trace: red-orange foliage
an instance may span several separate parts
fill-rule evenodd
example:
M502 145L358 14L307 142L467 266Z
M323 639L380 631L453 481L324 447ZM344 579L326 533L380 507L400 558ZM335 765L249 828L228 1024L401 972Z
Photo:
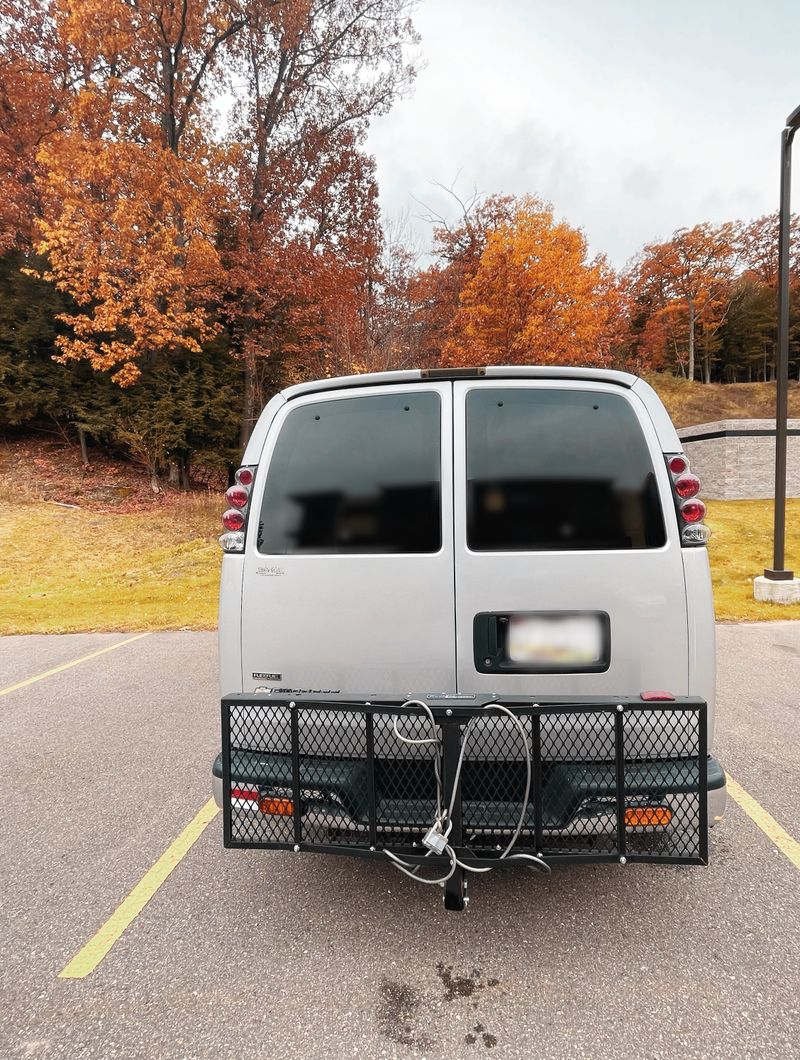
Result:
M716 227L706 223L677 231L670 241L646 245L635 268L632 282L635 296L646 309L649 317L659 318L646 326L640 337L640 343L653 364L661 362L670 354L678 364L686 365L686 375L694 379L698 330L703 337L707 376L709 370L708 343L724 321L730 302L730 288L735 266L736 227L729 223Z
M34 222L40 211L36 178L39 171L36 154L61 126L70 75L70 58L60 47L47 0L0 0L0 23L4 44L0 52L0 254L14 247L28 248L33 235Z
M369 115L385 111L415 73L406 51L417 39L408 19L410 0L98 0L57 0L48 25L76 70L59 131L39 152L38 190L44 202L38 245L49 261L49 277L72 296L78 308L60 342L64 359L86 359L125 386L136 381L141 365L174 351L195 352L223 325L227 328L232 353L245 363L250 412L265 396L254 391L256 361L270 361L272 376L363 365L366 288L379 243L374 170L362 147ZM232 108L227 123L218 122L213 108L231 87Z
M621 295L613 272L602 257L589 259L584 234L562 221L555 222L551 207L530 196L517 201L511 218L488 231L476 268L461 290L452 333L444 351L449 364L517 363L566 364L610 364L617 334Z

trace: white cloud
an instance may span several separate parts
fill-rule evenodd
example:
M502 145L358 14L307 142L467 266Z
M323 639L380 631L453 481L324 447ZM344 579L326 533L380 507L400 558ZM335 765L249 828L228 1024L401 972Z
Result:
M382 204L387 214L420 213L411 196L444 210L450 207L430 181L452 182L458 173L461 191L534 193L553 202L557 214L585 229L593 251L603 251L619 266L644 243L686 224L760 215L777 207L779 130L785 117L800 101L796 40L800 40L800 8L783 0L757 5L748 0L674 0L670 5L633 0L424 0L416 15L426 64L412 96L373 124L368 145L377 157Z

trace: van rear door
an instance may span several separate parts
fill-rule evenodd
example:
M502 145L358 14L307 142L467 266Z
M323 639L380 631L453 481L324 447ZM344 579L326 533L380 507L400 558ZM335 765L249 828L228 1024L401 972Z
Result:
M454 452L457 678L459 691L533 694L633 694L652 689L688 694L687 616L681 551L667 471L654 429L641 400L626 387L600 382L499 380L454 383Z
M455 686L452 436L452 390L449 382L366 387L312 394L290 400L280 411L270 429L258 467L245 560L242 607L242 689L247 692L259 687L401 695L412 689L452 690Z

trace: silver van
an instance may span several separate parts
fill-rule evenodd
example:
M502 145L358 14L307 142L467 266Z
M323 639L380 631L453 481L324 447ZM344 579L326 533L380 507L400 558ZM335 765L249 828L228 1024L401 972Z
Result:
M213 766L213 790L223 812L225 845L349 854L386 861L416 882L442 884L447 908L462 909L471 874L516 867L545 872L560 861L707 863L708 827L721 819L725 803L725 773L711 754L714 725L714 619L703 504L674 427L656 393L645 381L627 373L589 368L490 367L402 371L329 379L290 387L268 402L247 447L223 519L219 636L223 747Z

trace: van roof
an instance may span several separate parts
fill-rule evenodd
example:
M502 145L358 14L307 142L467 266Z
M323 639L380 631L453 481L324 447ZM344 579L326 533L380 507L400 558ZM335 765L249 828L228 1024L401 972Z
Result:
M569 379L599 381L632 388L637 381L637 376L626 372L588 367L530 366L488 366L471 368L411 369L328 378L301 383L288 387L281 392L286 401L302 395L328 390L435 380L453 380L469 378L485 378L490 379L509 378Z

